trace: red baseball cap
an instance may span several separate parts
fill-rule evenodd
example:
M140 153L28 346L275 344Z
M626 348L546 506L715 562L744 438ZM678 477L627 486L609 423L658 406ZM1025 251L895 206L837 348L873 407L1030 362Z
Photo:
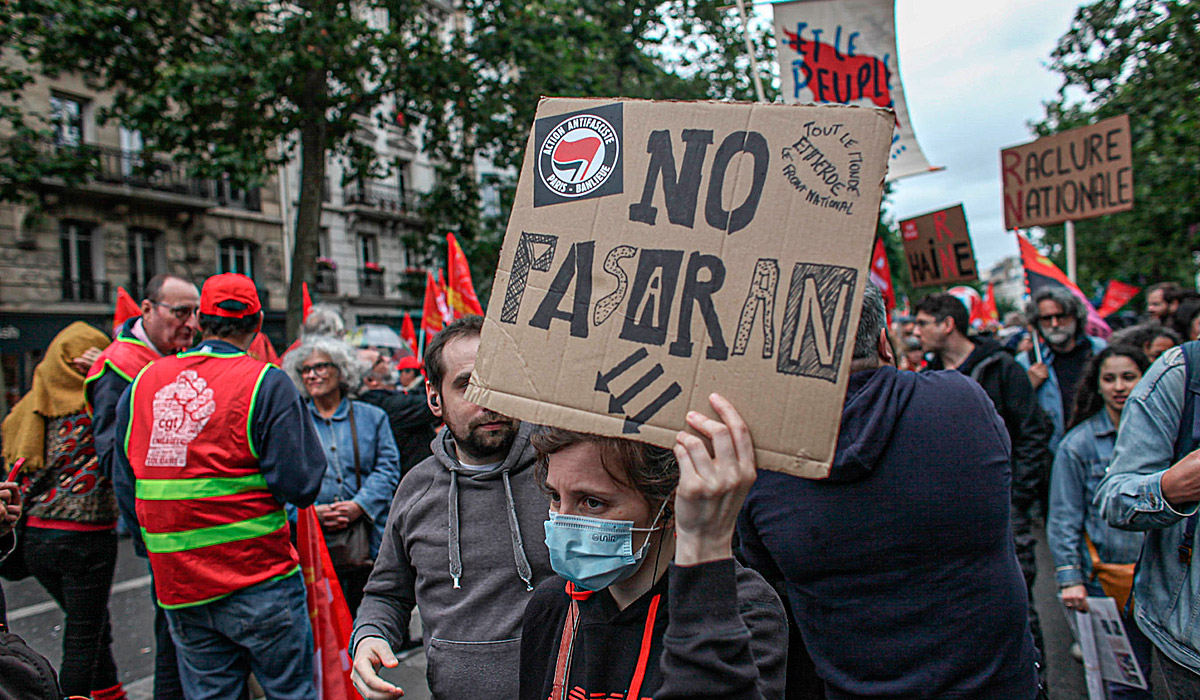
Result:
M421 363L419 359L412 355L408 355L399 359L396 366L398 370L421 370Z
M200 314L229 318L242 318L256 314L262 310L255 283L248 277L238 273L224 273L207 278L202 288L200 303Z

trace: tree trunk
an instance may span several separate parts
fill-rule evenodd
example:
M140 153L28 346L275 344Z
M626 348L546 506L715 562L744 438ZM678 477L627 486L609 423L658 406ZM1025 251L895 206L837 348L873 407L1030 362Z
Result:
M288 294L287 333L289 339L298 338L301 329L303 300L302 284L307 282L311 285L314 280L315 260L319 251L319 236L326 163L326 124L324 120L326 97L328 87L324 70L309 70L305 77L305 103L303 113L307 115L300 127L301 157L300 192L292 254L291 275Z

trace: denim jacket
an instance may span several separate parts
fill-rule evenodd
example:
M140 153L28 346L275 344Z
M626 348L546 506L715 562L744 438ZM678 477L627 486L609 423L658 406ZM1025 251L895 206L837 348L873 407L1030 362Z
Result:
M1183 348L1171 348L1156 361L1138 383L1126 404L1112 462L1096 493L1096 502L1109 524L1122 529L1146 531L1145 542L1133 588L1135 620L1155 646L1175 662L1200 673L1200 563L1181 564L1178 553L1187 517L1197 511L1197 503L1169 504L1162 495L1161 477L1174 462L1174 445L1180 423L1187 384Z
M1063 413L1062 396L1054 366L1055 355L1048 345L1042 344L1042 358L1048 369L1048 377L1037 390L1038 403L1050 418L1054 427L1049 446L1052 453L1056 453L1065 431L1065 417ZM1100 338L1085 335L1079 342L1090 342L1094 355L1107 347L1107 342ZM1018 364L1027 369L1036 362L1036 355L1031 351L1024 351L1016 356Z
M359 505L373 525L370 542L371 557L377 556L387 518L390 504L400 480L399 458L386 413L377 407L357 401L353 402L358 441L362 486L358 489L355 474L354 450L349 415L350 400L344 398L331 418L327 419L320 415L311 399L306 402L327 460L327 465L316 504L326 504L349 499Z
M1101 516L1098 509L1092 506L1093 498L1111 460L1117 433L1106 410L1102 410L1074 428L1063 439L1055 458L1051 477L1049 515L1047 525L1047 537L1056 568L1055 573L1059 587L1083 584L1092 577L1092 565L1084 537L1085 532L1092 541L1102 562L1124 564L1136 562L1141 549L1144 534L1112 528Z

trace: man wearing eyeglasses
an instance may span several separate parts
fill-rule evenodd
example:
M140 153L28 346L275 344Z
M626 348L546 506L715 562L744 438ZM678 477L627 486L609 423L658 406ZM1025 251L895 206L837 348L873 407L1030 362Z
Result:
M85 398L91 414L94 444L102 473L111 479L115 442L116 409L120 397L144 367L160 357L178 352L191 346L198 327L197 311L201 297L195 285L183 278L170 275L157 275L148 282L141 305L142 314L125 321L113 341L93 363L85 381ZM178 674L174 645L161 609L156 604L155 700L182 700L183 693ZM147 556L136 531L134 537L135 552L143 558Z
M1056 452L1072 413L1076 387L1088 360L1107 345L1103 339L1086 335L1084 330L1088 312L1082 301L1064 288L1051 287L1038 291L1026 308L1027 322L1037 330L1037 341L1041 346L1041 363L1033 351L1024 351L1016 359L1027 371L1027 375L1037 392L1039 403L1053 423L1053 432L1050 442L1051 453Z

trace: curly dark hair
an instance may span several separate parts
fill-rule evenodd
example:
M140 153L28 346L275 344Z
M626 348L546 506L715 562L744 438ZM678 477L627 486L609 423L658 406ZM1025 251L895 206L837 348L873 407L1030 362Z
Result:
M679 467L672 450L636 441L577 432L553 427L543 427L531 437L531 442L537 453L536 476L539 485L545 490L549 456L572 446L580 444L595 444L600 454L600 466L617 482L632 487L641 494L647 503L657 506L669 498L679 482Z
M1102 365L1108 359L1115 356L1129 358L1139 369L1143 375L1149 367L1150 362L1142 350L1135 346L1126 344L1108 346L1089 360L1078 382L1071 419L1067 429L1068 431L1098 413L1105 406L1099 392L1099 378Z

